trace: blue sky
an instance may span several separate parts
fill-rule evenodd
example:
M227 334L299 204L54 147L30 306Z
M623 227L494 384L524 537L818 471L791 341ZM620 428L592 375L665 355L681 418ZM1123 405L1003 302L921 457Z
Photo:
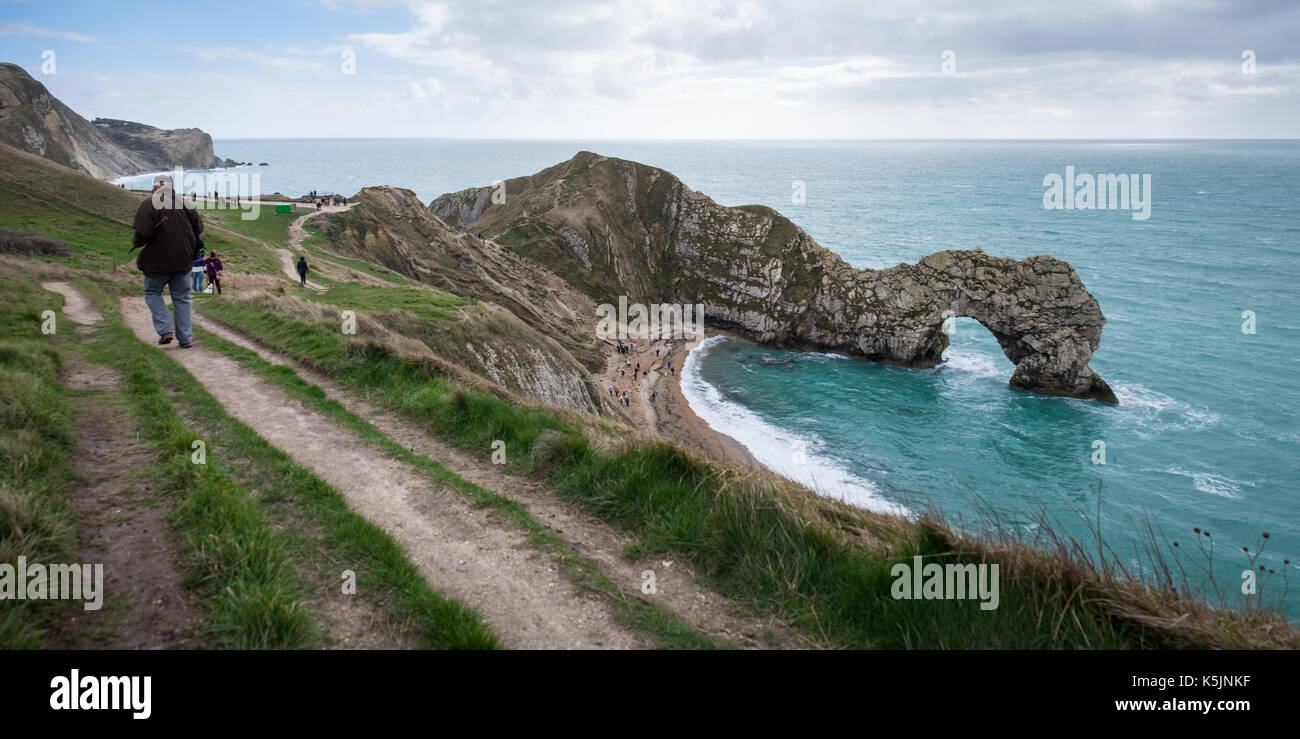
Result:
M165 127L198 126L218 137L675 138L1031 138L1294 137L1300 129L1300 3L1217 0L1097 0L1086 3L816 0L776 2L738 0L496 1L293 0L219 3L59 2L0 0L0 60L19 63L80 114L137 120ZM54 52L53 73L42 71L42 52ZM1253 51L1253 68L1241 57Z

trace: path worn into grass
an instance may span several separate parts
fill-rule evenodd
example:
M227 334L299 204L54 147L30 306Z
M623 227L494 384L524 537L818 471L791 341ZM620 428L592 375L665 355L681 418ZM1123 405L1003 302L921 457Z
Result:
M298 274L296 268L296 262L293 254L289 250L277 248L275 250L279 255L284 273L295 283L301 283L301 279ZM325 287L309 279L305 282L307 287L319 293L326 291Z
M204 385L229 413L341 492L353 509L393 536L434 589L477 608L507 646L521 648L640 648L649 646L644 636L618 623L605 600L576 592L552 557L536 554L522 531L480 509L475 509L456 492L435 487L423 473L377 449L323 415L310 410L225 355L197 344L189 350L172 345L164 347ZM155 345L156 337L143 299L124 299L121 306L128 326L146 343Z
M110 369L75 362L61 372L61 381L68 389L83 391L76 400L77 453L73 462L85 482L69 490L68 497L78 513L79 562L103 565L103 607L91 612L73 603L56 630L55 641L65 648L154 649L196 648L203 645L198 636L205 619L186 588L178 550L165 522L166 503L158 499L139 473L154 463L147 445L140 441L127 421L129 410L114 392L122 388L121 378ZM42 286L65 296L64 314L77 325L79 333L90 333L101 318L92 303L68 283L50 282Z
M100 322L101 317L98 311L90 301L78 290L68 283L62 282L43 282L42 287L50 291L58 293L64 297L63 313L76 325L75 330L82 334L88 333L92 327Z
M464 479L520 503L539 523L560 535L576 552L588 559L625 590L661 606L692 626L744 648L808 648L814 646L802 635L778 621L745 615L724 597L700 586L685 563L661 558L630 560L622 554L631 539L573 505L561 500L544 484L502 471L436 439L391 412L381 410L341 388L328 377L268 348L217 322L196 316L196 324L224 339L255 352L270 363L292 367L299 376L320 388L332 399L414 453L439 462ZM642 572L654 571L657 591L654 595L641 594Z

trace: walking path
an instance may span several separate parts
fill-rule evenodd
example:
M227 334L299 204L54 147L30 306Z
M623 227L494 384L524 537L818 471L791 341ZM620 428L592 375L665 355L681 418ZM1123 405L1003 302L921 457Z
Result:
M197 344L189 350L165 346L233 416L344 494L351 508L392 535L434 589L478 609L508 647L545 649L637 648L649 646L644 636L618 623L605 600L574 591L551 557L538 555L522 531L474 507L456 493L436 485L423 473L390 457L322 414L312 411L223 354ZM126 322L141 340L153 345L156 339L144 300L127 298L121 302Z
M392 413L378 409L342 388L327 376L260 345L224 325L198 317L196 323L212 333L256 353L272 364L288 366L306 381L322 389L327 396L416 454L436 460L467 481L516 501L536 520L563 537L573 549L597 566L615 583L669 610L686 623L742 647L758 648L772 646L796 648L811 646L803 636L776 621L742 614L727 598L699 586L686 563L661 558L632 561L622 554L631 539L567 502L561 501L543 484L502 471L436 439ZM654 572L656 584L655 595L643 595L640 588L645 571Z
M78 561L103 565L103 602L100 610L88 611L74 604L55 630L54 639L62 648L161 649L193 648L200 645L197 635L205 620L185 586L178 549L165 521L167 507L135 473L151 464L151 455L125 420L130 414L112 391L121 389L121 378L108 368L74 362L61 373L64 386L82 393L77 397L75 466L85 480L68 491L68 497L78 514ZM70 284L50 281L42 286L65 297L63 312L84 336L92 334L101 317L95 306Z

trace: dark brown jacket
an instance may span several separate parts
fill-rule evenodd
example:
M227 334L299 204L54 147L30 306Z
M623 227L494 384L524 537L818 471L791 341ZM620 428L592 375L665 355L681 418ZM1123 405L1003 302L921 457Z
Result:
M203 223L194 206L182 196L174 197L159 191L158 200L164 207L157 207L152 196L141 202L134 219L134 231L133 246L144 248L136 259L137 267L146 274L170 274L191 271L197 252L197 239L203 228Z

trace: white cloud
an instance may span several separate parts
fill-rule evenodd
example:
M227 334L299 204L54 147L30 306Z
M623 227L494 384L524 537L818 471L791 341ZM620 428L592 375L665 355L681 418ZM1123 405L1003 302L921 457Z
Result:
M286 72L324 72L331 68L322 63L289 56L282 56L272 53L231 46L182 46L177 49L182 52L191 54L205 61L246 61L271 70Z
M47 37L83 43L95 43L99 40L91 35L77 32L59 31L31 25L7 21L0 21L0 35L15 35L37 37Z

